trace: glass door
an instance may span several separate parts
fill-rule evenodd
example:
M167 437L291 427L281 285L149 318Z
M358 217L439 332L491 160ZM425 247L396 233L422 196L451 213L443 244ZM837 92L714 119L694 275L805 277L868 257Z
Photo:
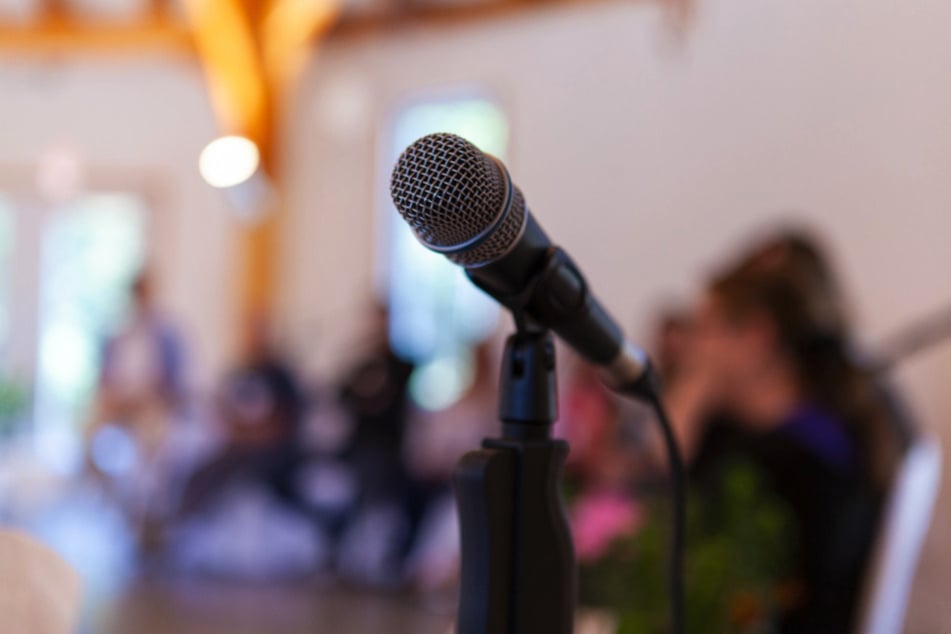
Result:
M67 473L79 466L83 422L98 380L102 347L107 336L116 328L125 311L129 285L144 263L148 213L144 199L135 193L121 192L87 193L64 204L53 206L37 204L28 197L0 197L0 408L0 426L3 419L4 393L11 402L25 396L32 405L27 416L40 457L48 467Z

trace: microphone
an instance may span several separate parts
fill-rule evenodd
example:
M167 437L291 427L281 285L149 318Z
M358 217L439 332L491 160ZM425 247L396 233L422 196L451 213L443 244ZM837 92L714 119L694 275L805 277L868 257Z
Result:
M459 136L440 132L418 139L400 155L391 179L391 195L396 208L423 245L462 266L474 284L512 310L517 321L527 319L556 333L586 360L600 367L608 385L620 392L643 397L656 394L658 386L646 352L626 340L620 328L590 291L587 282L568 255L553 244L527 208L521 191L514 185L503 163Z

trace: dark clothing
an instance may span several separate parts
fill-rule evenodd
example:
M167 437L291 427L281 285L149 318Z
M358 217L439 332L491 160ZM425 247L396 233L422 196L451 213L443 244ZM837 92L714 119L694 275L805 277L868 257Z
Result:
M291 369L278 359L266 357L235 372L228 380L223 391L222 414L228 429L227 445L193 474L184 490L180 514L185 516L211 505L235 482L243 480L262 484L279 500L301 510L307 510L296 486L297 469L303 459L297 438L304 414L304 399Z
M352 440L354 446L367 446L398 447L401 443L405 432L407 385L414 366L387 350L364 360L353 369L345 381L341 391L341 401L354 418L356 426Z
M236 372L228 380L225 388L223 402L224 415L231 431L233 440L240 442L247 436L264 437L260 444L270 445L285 442L296 442L298 432L303 421L305 401L293 371L279 358L266 357Z
M195 472L189 480L183 498L180 513L185 518L193 513L213 506L232 484L239 482L250 482L262 485L281 502L298 510L306 510L296 485L296 468L300 461L300 456L296 448L285 443L271 448L228 447L214 457Z
M340 526L340 531L345 530L347 523L360 512L375 505L393 503L400 507L409 526L409 535L389 545L386 565L395 570L404 563L412 544L419 521L418 514L414 512L411 478L402 458L407 419L407 388L413 365L397 357L389 348L378 351L357 364L344 381L340 393L340 401L352 418L354 430L343 456L356 472L359 488L358 498Z
M353 418L354 431L345 454L357 470L363 497L374 500L398 495L405 483L406 475L402 462L402 450L407 418L407 386L413 367L388 350L363 360L351 371L341 390L341 402Z
M866 565L877 529L881 498L874 487L867 460L843 423L832 414L817 407L803 406L779 427L764 433L752 433L721 418L708 427L691 474L701 489L716 479L717 468L736 456L753 461L779 499L787 504L794 518L794 574L804 591L801 600L781 616L780 631L791 634L842 634L852 630Z

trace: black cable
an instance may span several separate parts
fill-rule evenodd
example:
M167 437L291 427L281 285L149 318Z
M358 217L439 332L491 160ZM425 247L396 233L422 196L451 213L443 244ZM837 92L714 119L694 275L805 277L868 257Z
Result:
M648 399L657 415L663 435L668 455L673 503L672 508L672 532L668 567L670 607L671 634L685 634L684 552L685 548L686 514L686 479L683 459L669 418L658 391L651 389Z

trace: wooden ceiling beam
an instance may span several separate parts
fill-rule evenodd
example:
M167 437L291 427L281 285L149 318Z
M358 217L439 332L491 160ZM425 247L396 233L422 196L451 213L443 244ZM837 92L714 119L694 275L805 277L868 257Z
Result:
M158 22L164 22L169 20L174 13L170 0L148 0L147 7L147 13L151 21Z
M68 23L70 12L65 0L40 0L38 4L40 8L39 15L39 22L47 24Z
M196 47L188 26L172 16L168 0L150 0L147 19L131 24L97 24L67 15L64 0L44 0L40 19L28 24L0 24L0 53L7 52L42 55L51 53L136 51L141 50L167 50L196 54ZM615 0L497 0L468 5L428 6L400 1L393 10L379 12L343 13L325 33L325 37L346 37L377 34L395 29L417 26L448 26L486 20L498 19L538 9L581 5ZM242 0L254 7L262 0Z
M485 2L456 5L421 5L410 2L399 2L392 10L386 11L359 13L344 13L327 33L327 38L372 35L405 27L426 26L449 26L503 18L542 9L613 2L618 0L490 0Z
M79 52L108 53L119 51L168 50L179 52L193 53L195 48L186 25L178 25L165 20L151 20L129 24L97 24L54 16L32 24L14 26L0 24L0 53L9 53L33 55L64 54Z

